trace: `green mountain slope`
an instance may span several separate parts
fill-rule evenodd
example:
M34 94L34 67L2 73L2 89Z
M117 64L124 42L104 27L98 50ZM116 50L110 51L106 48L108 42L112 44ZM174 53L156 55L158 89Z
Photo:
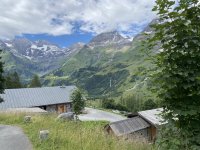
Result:
M26 78L26 79L30 77L35 73L32 71L37 69L28 59L22 58L17 57L10 52L8 51L3 51L2 56L2 60L4 63L4 68L5 72L12 72L16 71L20 73L20 74L23 79ZM30 69L31 68L33 69Z
M21 76L23 81L31 79L33 74L43 75L48 73L58 68L64 63L66 59L77 53L83 46L85 44L81 43L77 43L67 48L61 48L58 46L54 44L44 40L32 41L29 40L24 38L15 38L17 39L7 40L0 40L0 47L4 52L2 56L4 63L4 67L5 73L12 72L16 71Z
M62 59L53 62L53 64L51 60L50 60L43 62L42 60L40 63L34 62L24 57L15 56L14 54L9 51L3 51L2 55L2 60L4 63L4 69L6 73L12 72L11 73L16 71L17 72L20 74L22 81L30 80L34 74L44 74L45 71L48 70L48 66L50 71L52 67L59 66L57 65L61 64ZM45 70L43 69L44 67L45 69ZM51 67L50 66L51 64Z
M130 44L121 45L121 46L113 44L99 47L90 47L90 44L86 46L82 49L73 57L64 63L62 67L53 72L47 76L44 77L44 84L51 85L74 84L87 91L90 96L105 96L110 94L114 95L118 95L125 91L128 91L143 83L148 75L147 69L154 67L149 60L147 60L148 57L141 52L141 40L145 38L143 34L136 36Z

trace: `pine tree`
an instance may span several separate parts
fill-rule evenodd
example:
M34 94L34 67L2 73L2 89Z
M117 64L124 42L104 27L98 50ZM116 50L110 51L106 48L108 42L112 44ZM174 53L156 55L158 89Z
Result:
M81 112L84 108L85 107L85 103L83 99L82 94L80 91L80 90L76 89L73 93L72 92L71 99L73 103L73 111L75 112L76 118L77 116L77 115L81 113Z
M5 82L3 75L3 64L0 60L0 93L1 95L4 91L4 80ZM4 101L3 100L3 98L2 100L0 96L0 102ZM0 54L2 51L3 50L0 50ZM0 59L1 61L1 56Z
M22 88L23 86L20 80L20 78L17 72L14 72L13 75L13 79L14 83L13 87L16 88Z
M23 86L20 80L20 78L17 72L15 72L13 73L7 74L5 77L5 88L10 89L19 88L23 88Z
M38 75L34 75L33 79L32 79L29 87L41 87L41 85L40 80Z

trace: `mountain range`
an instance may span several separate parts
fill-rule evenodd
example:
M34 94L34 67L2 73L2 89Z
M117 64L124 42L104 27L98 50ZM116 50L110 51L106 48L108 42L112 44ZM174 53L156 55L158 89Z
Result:
M34 74L39 74L42 79L43 85L49 86L56 85L65 85L74 84L83 89L90 95L94 96L95 95L101 96L111 94L118 94L132 89L146 82L148 74L147 70L153 66L146 58L148 57L141 52L142 41L146 38L144 34L152 34L153 30L148 25L142 32L133 38L125 37L118 33L117 31L102 33L96 36L87 44L81 43L75 44L68 48L61 48L55 44L42 40L32 42L28 39L20 38L12 40L0 40L0 48L4 50L3 55L3 60L5 63L5 68L6 72L16 71L27 80Z
M142 47L142 41L146 38L145 34L153 34L153 31L149 24L140 34L139 34L132 39L124 37L117 32L116 31L112 32L104 33L100 34L95 37L87 44L74 55L66 60L61 67L48 74L43 77L45 85L50 85L75 84L81 88L87 91L90 96L107 96L111 94L114 95L119 95L125 91L130 91L136 88L143 88L148 86L149 78L148 79L149 74L148 70L152 70L154 66L145 54L141 51ZM156 54L158 50L156 48L152 53ZM150 23L150 24L155 23L155 20Z
M22 77L26 79L30 78L34 74L44 75L44 74L48 73L53 70L58 68L63 62L66 59L83 47L84 43L78 43L68 48L61 48L55 44L49 42L44 40L40 40L36 41L33 42L27 39L23 38L16 38L18 39L10 40L1 40L0 43L0 47L3 51L3 57L2 55L3 60L5 63L4 67L6 72L15 72L13 71L19 72Z

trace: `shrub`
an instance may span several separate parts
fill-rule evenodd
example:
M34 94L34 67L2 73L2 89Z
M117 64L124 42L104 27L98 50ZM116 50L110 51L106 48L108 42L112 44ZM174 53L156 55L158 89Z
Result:
M113 99L103 99L102 103L102 107L108 109L114 109L115 108L115 104Z
M128 111L127 107L123 105L118 103L116 104L114 100L112 99L104 99L102 102L102 107L108 109L114 109L122 111Z
M144 111L145 110L153 109L158 107L156 103L151 99L148 99L148 100L144 102L142 108L143 106Z

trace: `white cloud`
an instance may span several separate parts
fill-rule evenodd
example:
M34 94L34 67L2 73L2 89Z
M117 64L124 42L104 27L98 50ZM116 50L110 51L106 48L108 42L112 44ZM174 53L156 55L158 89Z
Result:
M56 35L71 34L75 30L87 32L91 32L95 34L108 31L114 30L118 30L123 32L129 31L133 33L139 29L133 26L141 26L151 21L155 16L151 11L155 0L16 0L18 1L10 0L0 0L0 11L1 9L0 18L0 38L11 38L17 35L28 34L40 34L44 33L47 34ZM76 25L78 22L78 30Z

